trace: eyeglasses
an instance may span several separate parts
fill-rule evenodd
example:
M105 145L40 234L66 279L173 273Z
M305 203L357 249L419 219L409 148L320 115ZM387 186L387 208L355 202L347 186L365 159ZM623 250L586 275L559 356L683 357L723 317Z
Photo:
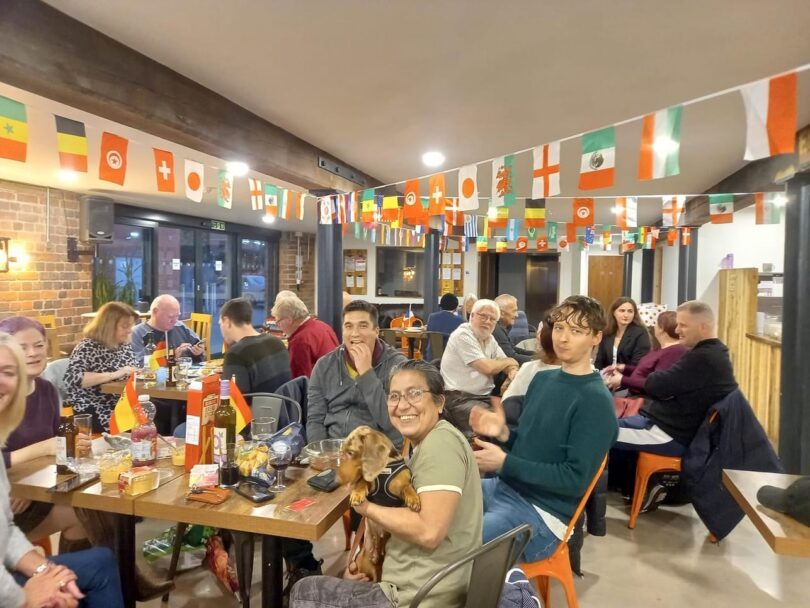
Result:
M496 322L497 318L494 316L490 315L486 315L479 312L480 313L474 313L480 320L488 322Z
M388 406L395 406L399 404L401 399L404 397L408 403L415 404L420 402L425 394L431 392L426 389L415 387L411 387L401 394L397 392L389 393L387 400Z

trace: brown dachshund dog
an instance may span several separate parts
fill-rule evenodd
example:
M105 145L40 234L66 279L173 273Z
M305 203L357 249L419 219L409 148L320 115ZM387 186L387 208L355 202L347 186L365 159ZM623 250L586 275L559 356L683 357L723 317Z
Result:
M354 430L343 443L338 471L338 477L341 483L351 485L350 504L355 507L366 500L384 506L397 507L406 506L417 513L421 507L419 496L411 483L411 473L400 454L387 436L367 426L361 426ZM390 534L366 517L362 548L348 559L356 565L357 571L364 573L374 582L379 582L385 553L385 545Z

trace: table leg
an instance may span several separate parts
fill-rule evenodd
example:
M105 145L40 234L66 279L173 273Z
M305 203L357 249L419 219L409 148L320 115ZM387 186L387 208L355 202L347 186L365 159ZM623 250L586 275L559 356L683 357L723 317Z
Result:
M283 566L281 548L281 539L277 537L268 535L262 536L262 606L265 608L282 608Z
M135 555L135 517L128 515L118 515L115 533L115 549L118 565L125 608L134 608L136 604Z
M410 337L407 338L408 342L408 356L409 360L414 358L415 346L414 338Z

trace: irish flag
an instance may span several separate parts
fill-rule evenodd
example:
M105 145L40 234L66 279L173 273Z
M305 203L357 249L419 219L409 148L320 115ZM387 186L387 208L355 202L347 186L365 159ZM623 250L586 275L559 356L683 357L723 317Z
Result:
M780 211L777 203L778 197L783 197L783 194L776 192L771 192L767 193L755 193L755 216L756 224L779 224L780 220Z
M796 133L797 89L797 78L795 72L766 81L762 80L746 87L741 90L746 112L746 141L745 160L753 160L779 154L793 153Z
M623 230L637 227L637 201L636 197L617 197L615 203L614 211L616 215L616 225Z
M615 158L615 131L613 126L604 129L582 135L582 147L581 168L579 186L580 190L586 190L610 187L614 182Z
M138 416L140 407L138 403L138 397L135 386L135 374L132 374L127 382L120 398L116 405L110 418L110 434L115 435L131 430L135 426Z
M734 208L733 195L729 194L717 194L715 195L709 195L710 211L710 221L714 224L718 224L733 223L733 218Z
M237 433L241 432L252 420L252 412L233 377L231 377L229 385L231 405L236 409L236 424L235 429Z
M638 179L643 180L657 179L680 174L679 165L680 131L681 124L682 106L674 106L651 114L644 116L639 162Z

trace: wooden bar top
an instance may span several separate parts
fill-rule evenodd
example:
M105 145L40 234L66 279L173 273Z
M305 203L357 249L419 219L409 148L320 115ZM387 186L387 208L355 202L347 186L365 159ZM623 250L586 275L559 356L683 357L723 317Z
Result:
M723 483L737 502L754 524L774 552L778 554L810 557L810 527L803 525L791 517L763 506L756 498L758 490L765 485L783 488L790 486L800 476L783 474L745 471L725 469L723 473Z
M265 503L257 504L232 491L231 496L220 505L210 505L184 499L188 491L188 476L185 475L138 499L135 503L135 515L173 521L179 521L254 533L315 541L320 538L348 508L348 489L342 486L330 493L318 491L307 484L306 480L318 472L311 469L288 468L286 472L287 490ZM284 508L302 498L312 498L315 503L301 511L295 512Z

